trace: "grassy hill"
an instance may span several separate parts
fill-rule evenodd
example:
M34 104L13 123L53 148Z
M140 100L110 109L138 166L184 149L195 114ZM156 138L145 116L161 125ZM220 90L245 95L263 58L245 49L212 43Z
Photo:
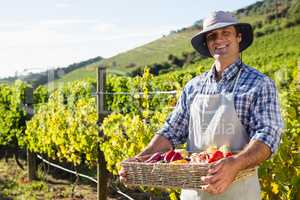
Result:
M169 62L168 58L171 54L177 58L181 58L185 54L195 53L190 43L191 37L201 30L201 26L199 26L199 21L195 22L195 26L185 28L175 31L168 35L149 43L112 57L107 59L95 60L86 64L75 70L70 71L60 78L54 81L54 83L60 83L89 78L95 79L96 75L95 71L97 66L102 65L108 67L108 72L111 73L121 75L134 75L136 71L140 70L145 66L150 66L156 64L160 64ZM255 32L255 37L259 39L265 35L269 35L276 32L295 26L300 23L300 2L297 0L266 0L262 1L259 1L244 8L239 9L234 12L241 22L247 22L252 24ZM182 66L178 68L175 66L166 71L180 70ZM205 63L210 62L205 59L200 59ZM183 65L186 66L191 64L189 63Z
M121 75L125 75L129 72L136 69L136 67L144 66L149 65L155 63L160 63L166 61L169 55L172 54L176 56L180 56L184 52L189 52L193 51L189 38L190 38L200 30L196 28L188 28L183 31L171 34L149 43L144 45L112 57L92 64L84 68L79 69L67 75L63 78L65 81L72 80L77 80L78 76L76 75L79 74L87 75L88 71L95 70L95 68L101 64L102 65L110 67L110 72Z
M281 74L280 69L283 69L291 67L292 68L296 66L300 63L300 46L295 44L300 44L300 25L293 27L278 31L272 33L255 39L253 44L244 52L242 57L244 62L250 65L259 69L264 69L263 73L270 75L274 79L279 79L284 78L285 74ZM60 84L66 81L70 81L83 79L87 78L96 79L96 72L93 66L90 68L84 68L72 72L61 79L55 81L54 85ZM159 76L162 80L173 74L180 73L186 73L192 71L196 71L201 72L208 69L211 65L213 60L211 59L204 59L195 63L182 68L176 69L176 71L165 74ZM108 68L108 73L117 73L114 71L110 68Z
M191 37L199 31L199 26L193 26L195 27L184 28L179 31L176 31L169 35L139 47L117 55L91 64L85 67L74 71L68 74L56 82L62 82L88 78L95 78L95 68L100 65L108 66L108 72L121 75L127 75L141 67L149 66L155 63L162 63L168 61L168 56L172 54L173 56L181 57L183 53L190 52L194 52L190 43ZM256 38L266 35L270 35L274 32L277 32L283 29L287 29L298 24L299 23L300 15L297 11L299 2L296 0L266 0L264 1L259 1L249 6L240 9L235 12L240 21L250 23L253 25ZM203 60L204 63L210 61ZM296 44L291 42L288 44ZM260 45L256 43L255 45Z
M100 65L109 66L108 72L111 73L121 75L126 75L140 66L144 66L149 65L155 63L160 63L166 61L170 54L177 56L181 56L182 52L189 52L193 51L192 47L190 43L190 38L200 30L196 28L188 28L183 30L161 38L137 48L115 56L111 58L102 60L91 64L83 68L78 69L71 72L67 74L60 79L56 80L54 84L59 83L88 78L96 78L95 70L96 72L96 67Z
M168 55L172 54L176 56L180 56L184 52L188 52L193 51L192 47L188 38L190 38L201 30L194 28L188 28L184 30L176 33L174 33L154 41L142 46L121 54L119 54L111 58L103 60L102 63L109 66L119 66L130 67L130 64L137 66L141 66L150 64L155 63L159 63L167 60Z

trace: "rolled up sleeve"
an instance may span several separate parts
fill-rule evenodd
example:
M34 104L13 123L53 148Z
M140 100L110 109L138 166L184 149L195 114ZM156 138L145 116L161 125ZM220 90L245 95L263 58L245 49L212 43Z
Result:
M187 95L186 90L183 90L183 91L174 109L170 114L165 122L163 126L157 133L158 134L167 138L172 144L174 148L176 145L185 143L187 139L188 135L189 112L187 105Z
M268 146L271 150L273 155L277 150L280 142L283 126L282 118L281 117L278 96L277 91L275 85L273 81L267 77L265 77L262 83L258 92L257 98L256 98L251 106L250 111L251 113L250 118L250 137L253 141L253 139L258 140L262 142Z

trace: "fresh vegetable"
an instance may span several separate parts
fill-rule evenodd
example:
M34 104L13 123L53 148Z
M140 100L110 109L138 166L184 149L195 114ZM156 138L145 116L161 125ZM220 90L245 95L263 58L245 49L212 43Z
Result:
M165 161L170 162L175 153L175 151L171 150L170 150L165 154L164 159Z
M149 163L154 163L159 161L162 160L162 157L160 153L158 152L154 154L149 158L149 159L144 162Z
M182 155L178 152L175 152L173 156L170 161L171 162L178 160L179 160L183 159Z
M212 145L208 147L206 151L208 154L212 154L219 149L216 147L218 146Z
M223 145L218 149L223 152L223 154L227 152L230 152L231 151L229 146L227 145Z
M198 153L193 153L190 158L191 158L191 162L196 163L203 163L207 162L209 158L209 154L205 151Z
M201 152L198 154L198 156L200 160L204 160L204 161L209 159L209 154L205 151Z
M173 164L179 164L177 163L181 164L190 163L185 159L179 159L181 160L177 160L170 163Z
M226 152L222 154L224 154L224 158L225 156L226 158L232 156L233 155L232 152Z
M176 149L175 152L179 152L183 158L187 158L188 156L188 152L184 149Z
M222 152L218 150L214 152L210 158L209 157L208 163L211 163L221 159L225 157L224 156Z

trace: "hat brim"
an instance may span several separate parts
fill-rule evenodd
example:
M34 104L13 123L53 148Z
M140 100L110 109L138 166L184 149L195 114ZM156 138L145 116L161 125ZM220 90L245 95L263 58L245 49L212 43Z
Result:
M239 45L239 51L241 52L247 48L252 44L253 40L253 30L251 25L247 23L219 23L217 24L208 28L203 31L202 31L195 35L191 40L191 41L193 48L203 56L208 57L212 57L210 53L206 44L206 34L211 31L230 26L234 26L238 28L242 36L242 39Z

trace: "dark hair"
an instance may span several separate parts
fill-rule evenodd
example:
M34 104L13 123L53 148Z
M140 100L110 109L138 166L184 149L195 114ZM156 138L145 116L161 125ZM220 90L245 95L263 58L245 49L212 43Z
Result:
M234 25L234 27L236 31L237 35L241 33L242 33L241 28L240 26L236 25Z

